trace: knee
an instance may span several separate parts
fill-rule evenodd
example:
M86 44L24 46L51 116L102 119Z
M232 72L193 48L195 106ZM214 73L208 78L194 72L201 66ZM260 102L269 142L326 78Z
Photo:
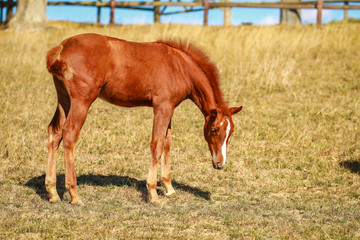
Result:
M57 133L49 132L48 140L50 145L54 148L57 148L62 137L62 133Z
M159 142L152 142L151 145L151 149L153 160L153 162L154 160L156 164L157 163L161 156L163 151L163 144Z

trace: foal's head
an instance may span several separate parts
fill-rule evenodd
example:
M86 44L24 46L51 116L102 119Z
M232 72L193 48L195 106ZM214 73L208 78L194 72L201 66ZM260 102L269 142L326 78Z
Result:
M212 109L209 115L205 118L204 133L205 138L208 143L209 148L212 155L212 164L215 169L221 169L225 167L226 161L226 154L227 146L229 139L231 135L234 130L234 125L232 120L232 116L242 110L242 106L237 108L230 108L230 114L228 115L223 114L219 109Z

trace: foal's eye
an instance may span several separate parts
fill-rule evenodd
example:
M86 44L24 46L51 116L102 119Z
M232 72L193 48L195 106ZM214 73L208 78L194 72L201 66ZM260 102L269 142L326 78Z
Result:
M217 132L216 128L211 128L211 133L215 135L217 134Z

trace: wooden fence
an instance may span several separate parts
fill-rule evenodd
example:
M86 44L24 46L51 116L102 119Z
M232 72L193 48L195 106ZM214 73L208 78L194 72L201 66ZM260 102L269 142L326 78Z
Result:
M360 2L360 0L335 0L299 1L264 2L231 2L231 0L226 0L223 2L210 2L210 0L196 0L192 2L179 2L181 1L173 2L160 2L160 0L131 2L127 1L118 1L112 0L104 2L100 0L95 1L77 2L75 1L71 2L59 1L46 3L50 6L92 6L98 8L97 15L97 22L100 23L101 8L104 7L110 8L110 24L114 24L114 8L121 8L134 9L154 12L154 22L156 23L160 22L160 16L165 15L198 11L204 11L203 25L208 25L208 15L209 9L220 8L225 8L224 23L228 23L232 21L226 18L231 18L231 13L226 15L226 9L231 11L231 8L260 8L283 9L295 10L300 9L317 9L317 25L321 27L322 9L337 9L344 10L344 21L348 21L348 9L356 9L360 10L360 5L349 5L349 2L356 3ZM0 20L2 23L3 19L3 8L7 8L6 21L8 21L12 16L13 12L12 8L16 6L16 2L9 0L8 1L0 0L1 13ZM175 6L179 6L185 9L181 11L171 12L165 12L165 8ZM330 3L344 3L339 5L335 5ZM163 7L161 11L160 7Z

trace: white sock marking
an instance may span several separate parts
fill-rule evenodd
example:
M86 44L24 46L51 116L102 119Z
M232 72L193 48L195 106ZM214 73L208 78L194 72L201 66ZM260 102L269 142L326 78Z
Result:
M226 136L223 144L221 148L221 150L223 158L223 162L222 167L224 167L226 163L226 151L227 145L226 147L227 140L229 136L230 129L231 127L230 128L230 123L228 119L226 119L228 123L226 130Z

